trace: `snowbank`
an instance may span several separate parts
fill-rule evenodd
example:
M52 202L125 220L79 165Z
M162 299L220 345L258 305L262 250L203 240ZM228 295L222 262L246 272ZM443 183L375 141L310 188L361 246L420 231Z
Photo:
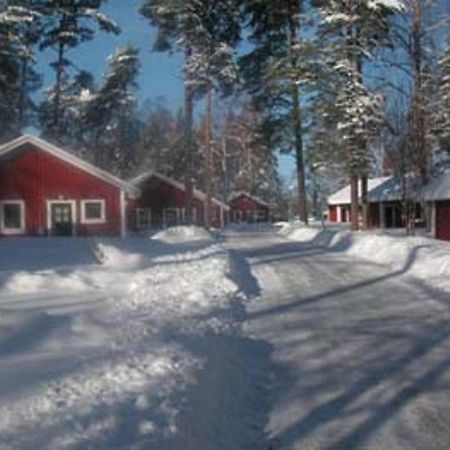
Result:
M64 240L47 240L48 255L57 255L57 265L51 266L52 257L47 258L42 270L12 272L0 264L0 414L0 449L34 448L39 449L96 448L113 448L120 442L120 448L161 448L160 443L177 433L177 417L184 408L183 397L206 361L190 345L192 339L209 341L207 336L234 333L237 286L228 276L230 269L229 254L218 244L190 246L188 251L181 251L179 246L161 246L156 242L142 238L123 241L87 242L83 251L91 256L85 262L77 256L77 264L72 264L73 253L67 251ZM38 255L32 245L40 246L42 241L38 239L16 247L25 262L29 254ZM199 236L198 229L189 236Z
M159 232L152 236L152 239L155 240L170 244L206 241L212 242L213 238L209 232L203 228L195 226L175 226Z
M350 256L367 259L374 263L388 265L395 271L400 271L411 275L422 280L430 286L445 290L450 292L450 243L425 237L395 236L381 233L367 232L352 233L347 230L341 230L333 228L305 227L297 225L292 225L285 223L279 233L290 239L303 242L309 242L315 245L322 246L334 251L340 251Z

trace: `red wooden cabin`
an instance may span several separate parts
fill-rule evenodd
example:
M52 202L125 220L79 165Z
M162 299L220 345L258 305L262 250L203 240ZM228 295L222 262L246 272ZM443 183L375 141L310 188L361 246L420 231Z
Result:
M149 171L133 179L129 182L139 193L136 199L128 209L129 223L130 228L138 231L153 228L165 228L186 223L186 209L188 197L183 183L154 171ZM193 223L203 227L205 223L205 212L206 194L196 189L193 194ZM212 216L211 225L217 228L222 227L226 224L229 207L213 197L212 204Z
M252 195L247 192L242 191L234 193L230 196L229 203L230 208L231 220L234 223L239 223L243 222L250 223L269 222L269 204L265 201L257 197Z
M30 136L22 136L0 147L0 235L91 235L95 234L114 235L124 235L126 231L126 193L132 191L125 182L81 159L41 139Z
M368 180L368 205L369 209L368 214L368 226L373 229L398 228L402 228L406 226L406 220L404 212L404 196L402 184L397 177L381 177ZM350 184L331 195L328 199L328 221L336 223L343 223L350 222ZM410 206L415 208L417 221L416 226L423 226L423 211L420 204L411 195L410 201ZM406 191L411 193L417 189L411 184ZM360 220L362 220L362 204L360 196ZM359 193L361 196L361 182L359 185Z
M350 208L350 185L347 185L330 196L328 198L328 221L334 223L347 223L351 221ZM370 221L369 226L372 228L378 228L384 226L381 222L382 218L380 213L382 200L378 198L374 198L374 193L376 193L375 197L381 197L384 193L384 189L392 179L391 177L381 177L368 180L368 189L370 214L369 212ZM359 185L359 194L361 194L361 182Z

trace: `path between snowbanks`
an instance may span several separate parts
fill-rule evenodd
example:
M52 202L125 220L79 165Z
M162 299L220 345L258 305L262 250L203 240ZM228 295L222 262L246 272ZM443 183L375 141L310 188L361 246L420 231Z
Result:
M205 448L228 448L207 444L236 430L237 439L253 443L264 422L264 417L251 427L253 435L244 437L239 431L250 428L239 426L242 416L212 415L225 401L237 413L252 395L255 378L246 374L246 360L253 350L264 356L269 350L263 344L243 338L239 334L243 302L246 296L233 280L230 255L221 245L195 230L179 230L174 240L166 233L155 240L145 238L101 241L91 248L88 241L48 240L45 249L39 240L8 242L7 246L15 249L15 266L20 268L30 255L39 256L47 252L40 269L12 271L0 265L0 442L1 449L12 449L133 448L193 448L199 441ZM83 246L88 256L79 256ZM216 427L207 428L214 418ZM200 242L192 244L192 239L198 237ZM183 441L191 442L191 447L184 446ZM78 253L75 265L71 259Z
M353 233L347 230L341 230L334 228L324 228L317 226L306 227L298 224L279 223L279 234L289 239L308 243L334 251L342 252L352 257L367 259L374 263L390 266L395 271L400 271L413 276L423 281L431 287L450 292L450 243L429 238L422 237L396 236L372 232L363 232Z

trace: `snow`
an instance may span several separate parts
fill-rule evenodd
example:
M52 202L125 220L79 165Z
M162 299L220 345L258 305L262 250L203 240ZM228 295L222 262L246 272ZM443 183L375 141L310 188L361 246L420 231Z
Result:
M450 200L450 169L447 167L444 171L432 179L429 183L424 189L424 196L427 201L446 200Z
M387 266L394 272L400 271L416 277L432 287L450 292L450 243L426 237L418 236L392 235L381 232L363 232L355 233L337 228L306 227L296 224L285 223L278 232L289 239L304 242L311 242L337 252L341 252L354 258L362 258L378 264Z
M336 192L328 197L328 204L333 205L350 204L351 200L350 193L350 185L346 185L346 186ZM380 177L376 178L368 179L368 191L370 197L371 191L377 191L379 192L383 185L388 184L392 182L392 177ZM359 181L359 192L361 195L361 181Z
M201 341L212 335L232 334L235 326L233 316L238 290L231 278L229 254L204 231L194 228L162 231L157 239L140 238L116 239L7 239L0 241L0 353L0 449L20 449L117 448L161 448L162 442L177 433L177 418L185 407L183 398L205 364L204 357L189 343L194 339Z
M213 239L210 233L203 228L196 226L174 226L159 232L154 235L152 239L167 243L180 243L202 241L212 241Z
M326 243L335 236L336 230L318 231L316 239L299 242L290 241L279 235L251 233L230 238L228 246L246 259L258 292L256 299L248 303L245 330L254 340L265 342L268 351L259 353L259 364L252 363L250 367L268 374L266 388L261 391L268 404L261 406L265 445L250 447L229 446L223 448L288 449L404 449L449 448L450 432L447 419L450 413L449 391L450 369L448 350L450 345L449 293L430 288L413 277L366 259L350 257L343 252L345 242L341 242L341 251L333 251L333 245Z

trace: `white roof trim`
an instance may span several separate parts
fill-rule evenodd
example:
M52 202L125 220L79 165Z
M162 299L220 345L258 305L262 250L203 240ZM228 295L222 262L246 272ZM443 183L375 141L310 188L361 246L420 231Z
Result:
M350 188L350 183L344 187L328 197L328 205L345 205L351 203ZM392 178L393 177L380 177L378 178L373 178L368 180L368 193L374 190ZM361 181L359 181L359 193L361 193Z
M259 197L252 195L249 192L245 191L232 192L229 198L229 202L230 201L238 197L243 195L248 197L253 200L263 205L268 207L270 206L268 202L264 200Z
M24 135L0 146L0 159L11 152L26 144L31 144L44 151L93 176L121 189L128 191L133 191L134 189L126 182L117 177L70 153L44 140L34 136Z
M137 187L143 182L152 177L158 178L160 180L182 191L186 191L184 184L174 179L155 171L147 171L128 181L132 186ZM203 192L197 189L194 189L193 193L193 197L203 202L205 202L208 196ZM221 207L229 211L229 206L224 203L213 197L212 202Z

